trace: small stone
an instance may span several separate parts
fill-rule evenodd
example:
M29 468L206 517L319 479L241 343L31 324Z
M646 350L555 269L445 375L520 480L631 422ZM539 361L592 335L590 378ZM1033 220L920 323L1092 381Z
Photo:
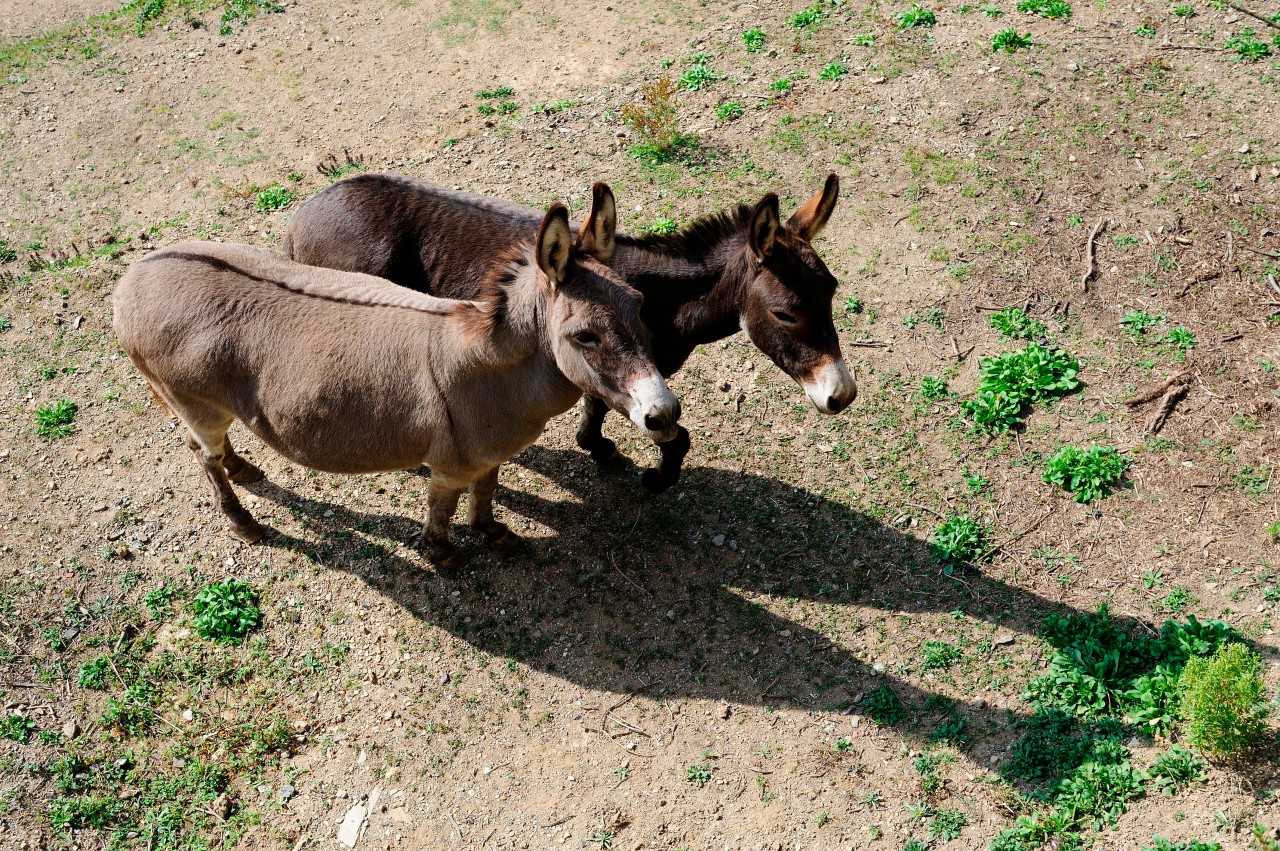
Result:
M1075 72L1079 70L1079 66L1076 62L1071 62L1066 66L1068 70L1072 72Z
M182 714L183 721L190 722L194 720L194 715L193 710L188 708Z
M994 645L1001 646L1011 644L1015 641L1015 636L1011 633L998 636L994 639Z
M338 842L348 848L354 848L361 836L367 820L368 813L363 804L356 804L346 813L340 826L337 835Z
M727 720L731 714L731 707L726 703L720 706L718 716L721 720Z
M1241 145L1239 149L1239 154L1248 154L1250 151L1250 145L1247 143Z
M873 670L878 673L883 673L886 669L884 663L877 662L873 664Z
M724 545L726 541L726 536L723 534L718 534L712 538L713 545L719 547Z
M80 731L77 721L73 720L68 721L62 726L61 731L62 735L65 740L71 740L77 737Z
M445 685L449 683L451 678L449 672L441 672L439 679L441 685Z
M785 629L778 632L779 636L783 638L789 638L793 635L790 629Z
M326 518L331 518L335 516L334 510L331 509L324 511L323 516Z
M279 789L279 796L282 803L288 801L298 793L294 786L286 784Z

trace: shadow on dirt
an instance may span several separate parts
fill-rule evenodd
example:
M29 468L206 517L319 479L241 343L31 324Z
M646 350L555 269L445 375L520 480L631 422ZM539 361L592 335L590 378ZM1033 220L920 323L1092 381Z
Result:
M590 689L774 706L886 714L903 734L926 741L960 718L973 734L1007 727L1007 713L978 701L951 701L904 678L943 680L969 666L965 679L984 669L994 679L1011 667L1005 694L1020 692L1027 675L1008 662L1017 645L994 645L998 633L1034 634L1046 612L1062 606L967 567L947 577L923 541L806 490L761 476L709 468L687 468L678 488L655 498L643 495L627 466L601 474L585 454L533 446L518 456L503 476L509 483L526 469L554 481L580 501L553 502L536 495L537 479L526 475L520 491L501 486L496 498L516 532L515 514L531 518L559 532L556 538L526 541L506 553L488 554L459 526L454 531L472 561L454 581L435 574L422 559L405 559L378 543L378 536L408 542L421 528L417 506L401 515L364 514L263 483L251 489L306 519L320 541L272 535L267 543L303 553L320 564L350 573L424 621L435 624L487 653L512 659ZM918 635L919 623L893 623L900 613L962 613L971 619L963 642L949 628L940 635ZM922 637L960 645L954 665L923 672ZM859 642L877 648L871 658L856 657L842 643L865 631Z

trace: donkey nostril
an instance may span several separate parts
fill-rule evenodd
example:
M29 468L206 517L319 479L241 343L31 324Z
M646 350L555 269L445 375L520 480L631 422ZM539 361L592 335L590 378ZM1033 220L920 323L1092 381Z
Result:
M841 400L834 396L830 396L827 401L827 409L833 413L838 413L845 407L845 403Z
M646 428L651 431L661 431L665 425L664 418L653 415L646 415L644 420Z

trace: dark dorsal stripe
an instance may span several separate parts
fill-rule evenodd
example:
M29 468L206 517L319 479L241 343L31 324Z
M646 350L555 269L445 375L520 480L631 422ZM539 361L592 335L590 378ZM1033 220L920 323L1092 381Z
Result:
M737 233L744 233L752 215L752 207L745 205L739 205L699 218L673 234L649 234L641 236L630 236L619 233L616 238L618 244L630 246L670 256L703 257Z
M220 258L191 252L162 250L149 255L141 260L139 264L162 259L171 259L202 264L220 271L242 276L254 281L274 286L296 295L339 304L373 308L402 309L429 315L451 315L453 310L434 310L423 307L379 301L370 299L350 298L332 294L308 292L281 280L262 277ZM497 315L504 312L505 293L500 291L496 295L488 293L480 300L487 302L485 314L489 318L485 323L491 326L498 323Z

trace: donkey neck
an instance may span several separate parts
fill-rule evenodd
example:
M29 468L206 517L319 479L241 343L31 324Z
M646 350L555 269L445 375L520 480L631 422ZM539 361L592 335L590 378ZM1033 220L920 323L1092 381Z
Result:
M738 331L747 278L745 267L745 230L726 228L699 241L694 252L676 236L671 238L630 238L619 236L611 266L645 296L641 317L653 333L654 356L660 370L667 375L679 368L695 346L726 338Z

